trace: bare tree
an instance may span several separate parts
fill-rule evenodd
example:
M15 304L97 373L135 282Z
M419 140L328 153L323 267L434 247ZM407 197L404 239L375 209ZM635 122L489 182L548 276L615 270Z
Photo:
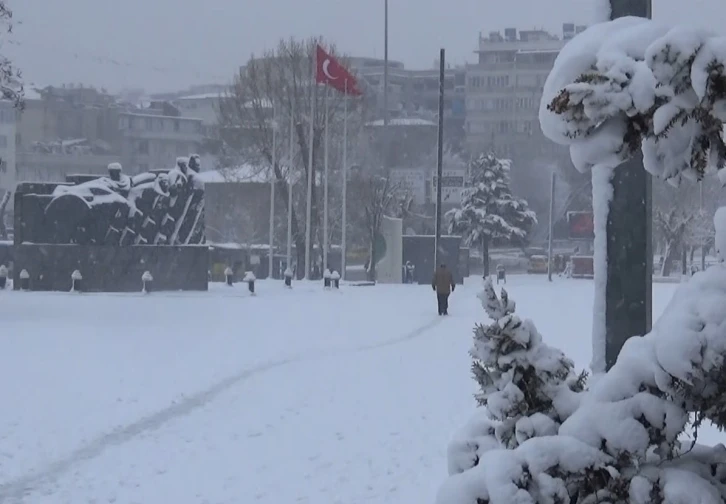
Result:
M3 99L13 102L17 108L23 108L23 87L20 72L6 56L0 56L0 93ZM0 0L0 24L5 26L8 33L12 33L13 26L12 21L13 15L11 10L6 4L5 0Z
M353 207L355 211L354 218L358 226L364 229L369 252L367 275L368 279L372 281L376 280L376 264L379 259L377 255L376 245L384 217L400 212L401 190L399 186L391 181L390 177L379 171L357 172L351 181L351 189L355 199Z
M689 227L695 218L694 214L688 213L677 207L673 207L666 210L655 209L653 213L653 222L655 227L661 238L663 245L661 275L666 277L670 275L673 262L679 251L684 251L686 237L689 231Z
M319 202L318 186L322 181L320 175L323 159L323 140L325 132L325 96L327 92L330 147L330 167L334 172L340 168L338 145L342 145L344 97L336 91L315 85L313 59L316 47L322 41L316 37L301 41L293 39L280 41L277 48L258 57L253 56L235 77L229 91L220 101L218 113L222 146L222 163L229 166L244 162L265 166L272 165L272 127L277 127L278 139L277 161L273 169L273 175L279 182L280 198L287 204L290 178L302 181L293 187L306 194L308 173L313 177L311 236L321 242L319 231L322 206ZM305 214L305 205L292 206L292 233L296 248L298 265L304 263L305 245L305 219L299 217ZM361 101L349 98L349 139L357 138L361 122ZM309 167L309 121L313 102L316 106L313 121L313 164ZM294 125L295 160L287 160L290 117ZM328 46L329 52L335 55L335 49ZM305 203L307 198L294 198ZM303 268L298 268L299 274L303 274ZM273 106L275 120L273 125Z

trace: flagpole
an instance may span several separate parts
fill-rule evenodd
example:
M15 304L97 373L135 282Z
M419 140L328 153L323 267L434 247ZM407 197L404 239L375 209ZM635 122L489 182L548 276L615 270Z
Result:
M343 152L343 183L342 206L342 220L341 253L341 275L343 280L346 280L346 276L347 262L346 258L347 230L347 172L348 168L347 151L347 138L348 116L348 81L346 78L345 82L344 105L344 122L343 131L344 135Z
M329 117L329 87L326 87L325 98L325 115L324 160L324 208L323 231L323 271L328 270L328 197L329 157L328 133Z
M268 262L268 278L273 280L274 276L273 272L274 262L273 246L274 244L274 227L275 205L275 181L276 145L276 139L275 106L273 101L272 106L272 149L271 160L272 164L270 186L270 204L269 227L269 239Z
M313 164L313 159L315 107L317 87L317 79L316 72L317 68L316 59L317 48L316 47L312 59L311 88L311 112L309 130L308 165L307 170L307 204L305 249L305 279L310 279L311 247L311 231L312 209Z
M289 151L288 171L287 175L288 183L288 203L287 226L287 267L292 270L292 223L293 187L292 181L294 160L294 127L295 105L295 98L293 94L292 108L290 118Z

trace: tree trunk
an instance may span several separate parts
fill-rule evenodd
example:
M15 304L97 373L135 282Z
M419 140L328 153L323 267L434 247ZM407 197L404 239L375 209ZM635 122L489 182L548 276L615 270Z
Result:
M377 274L376 273L376 265L377 259L376 255L375 238L375 234L373 234L370 239L370 259L369 266L367 274L367 280L375 282Z
M489 246L489 238L485 236L482 237L481 248L482 259L483 271L483 276L488 277L490 274Z
M685 245L682 245L681 250L681 259L682 275L687 275L688 271L688 267L687 265L688 261L688 257L687 250Z
M671 241L666 241L663 256L663 263L661 269L661 277L667 277L670 275L671 269L673 252L674 248Z

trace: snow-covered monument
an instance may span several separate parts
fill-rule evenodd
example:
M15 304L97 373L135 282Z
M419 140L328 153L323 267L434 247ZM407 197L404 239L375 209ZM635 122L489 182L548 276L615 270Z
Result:
M15 198L15 231L14 242L16 259L15 276L24 269L31 275L31 290L69 290L72 271L79 270L83 274L85 290L102 291L141 291L141 277L147 270L154 276L156 290L207 290L208 254L204 232L204 185L198 175L200 168L198 156L178 159L175 167L169 170L156 170L132 176L124 175L121 164L113 163L108 167L108 176L86 175L69 175L64 183L22 183L18 185Z

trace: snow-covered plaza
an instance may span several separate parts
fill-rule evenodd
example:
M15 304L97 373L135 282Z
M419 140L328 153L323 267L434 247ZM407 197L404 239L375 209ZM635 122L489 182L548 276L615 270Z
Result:
M207 293L156 293L145 295L0 292L0 502L67 503L339 503L343 504L433 502L446 473L446 446L453 432L470 418L475 407L469 357L474 323L489 322L476 295L481 289L481 279L471 278L451 296L451 317L438 318L431 287L407 285L366 287L345 286L339 291L324 291L316 284L298 284L291 292L278 283L259 282L257 297L250 297L242 284L230 289L217 284ZM582 370L590 364L593 282L557 279L550 285L543 276L512 276L507 287L521 316L533 319L548 344L564 349ZM678 286L671 284L654 285L654 310L658 316ZM700 432L699 443L719 442L714 434Z

